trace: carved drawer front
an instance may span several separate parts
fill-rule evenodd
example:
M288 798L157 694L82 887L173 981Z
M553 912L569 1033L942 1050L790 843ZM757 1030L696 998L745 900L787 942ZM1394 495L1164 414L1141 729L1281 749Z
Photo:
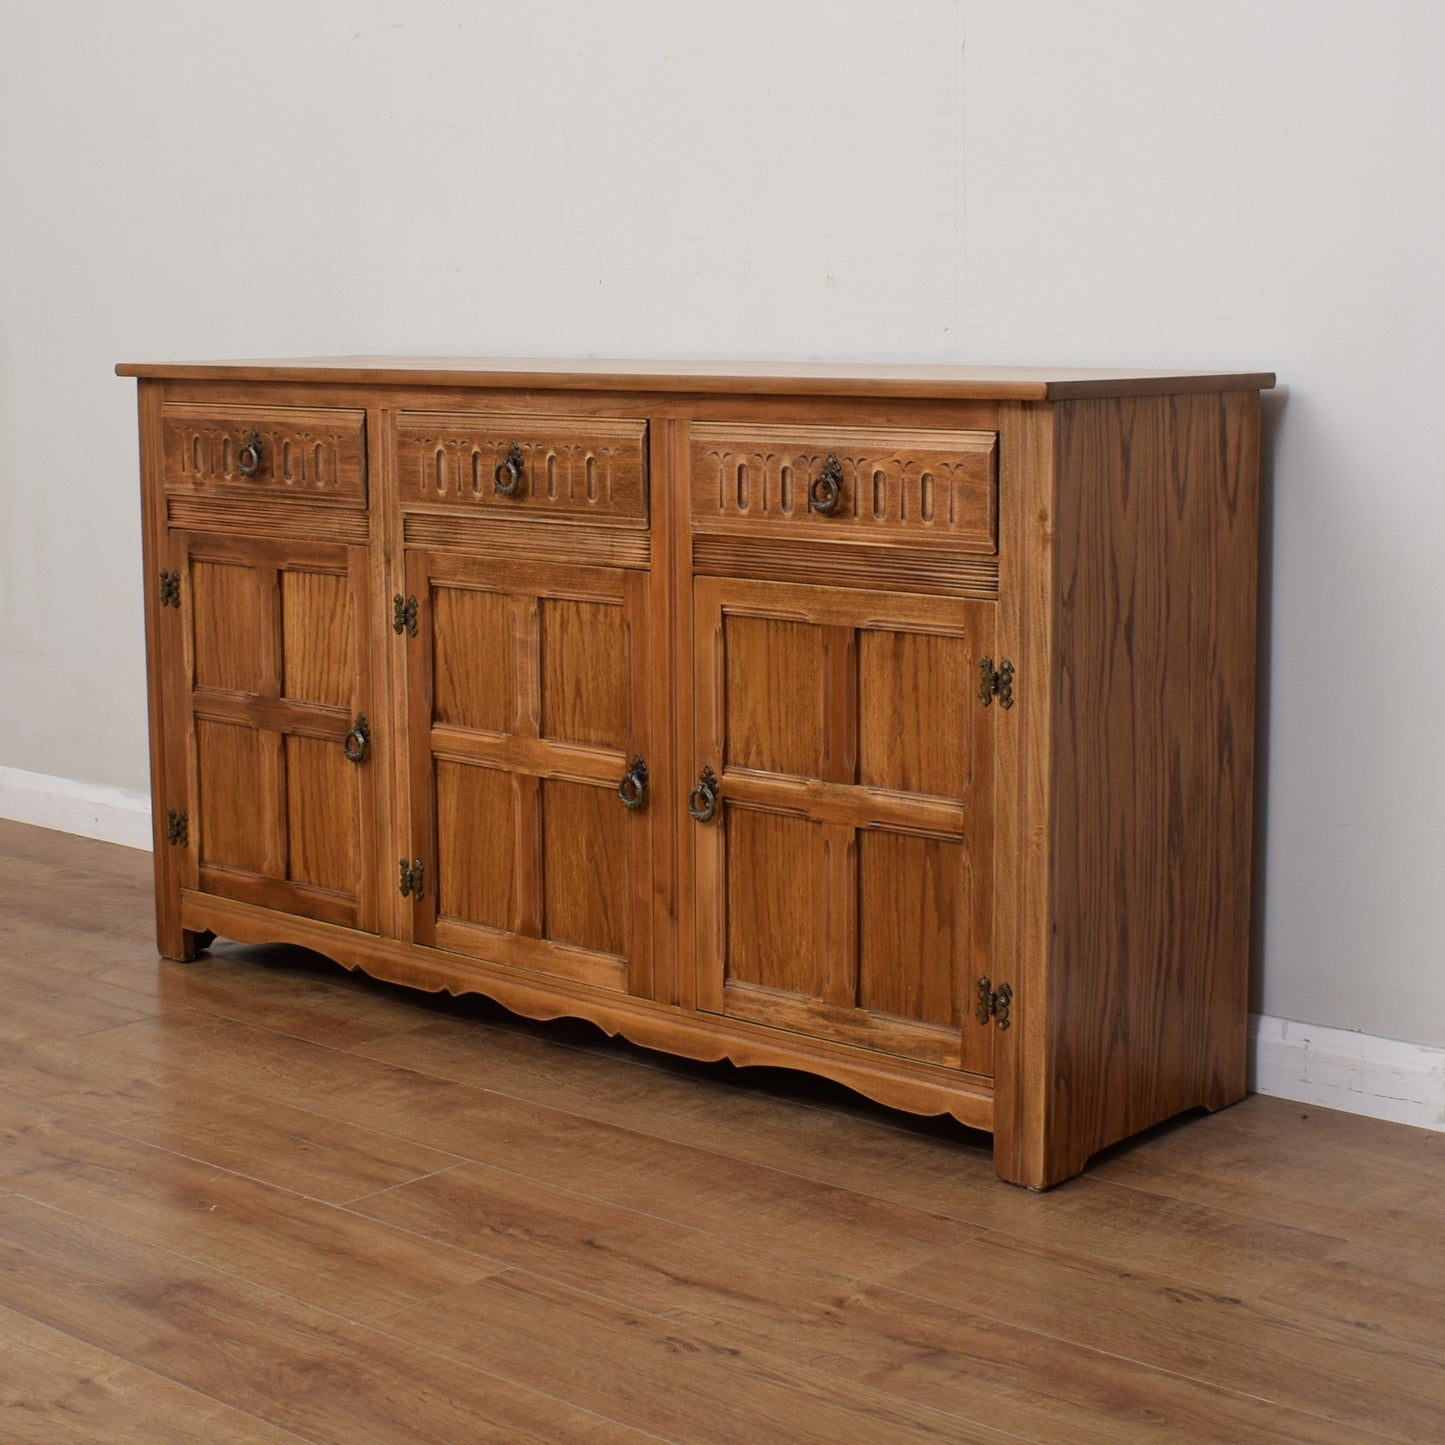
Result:
M169 402L162 412L164 471L166 489L173 492L210 493L232 499L243 497L268 500L289 497L363 508L366 503L365 412L360 410L232 406Z
M555 417L501 413L403 413L397 431L398 478L402 505L408 509L485 509L500 514L643 527L647 522L647 424L641 420Z
M690 462L693 527L756 530L792 527L818 538L831 534L862 540L938 541L975 551L996 551L997 438L993 432L840 428L694 423L690 429Z

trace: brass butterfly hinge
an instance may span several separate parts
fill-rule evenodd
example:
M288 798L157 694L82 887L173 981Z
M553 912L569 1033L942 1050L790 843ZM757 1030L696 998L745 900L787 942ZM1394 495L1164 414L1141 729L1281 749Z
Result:
M975 1012L976 1021L981 1025L986 1026L990 1018L995 1018L997 1029L1004 1030L1010 1027L1009 1011L1013 994L1010 985L1003 983L995 993L988 976L979 978L977 1005Z
M415 859L410 863L403 857L400 861L399 891L402 897L410 896L419 901L423 895L423 865L420 859Z
M159 575L159 603L160 607L173 606L179 608L180 604L180 571L169 571L160 568Z
M169 809L167 813L167 844L188 847L188 816L186 812Z
M1001 661L996 671L991 658L985 656L980 659L980 685L978 695L980 702L986 707L992 703L994 696L998 697L1000 707L1004 709L1012 708L1014 701L1012 690L1015 666L1008 660Z
M417 621L418 603L415 597L404 597L400 594L395 594L393 601L393 630L398 636L404 632L411 637L417 636Z

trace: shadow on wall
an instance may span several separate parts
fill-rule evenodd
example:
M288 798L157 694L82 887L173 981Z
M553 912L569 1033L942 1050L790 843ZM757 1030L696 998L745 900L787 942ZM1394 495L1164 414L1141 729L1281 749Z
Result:
M1258 605L1257 612L1257 688L1253 825L1253 861L1249 1009L1254 1015L1263 1012L1263 983L1267 869L1266 841L1268 833L1269 721L1271 709L1274 524L1274 460L1276 445L1289 397L1289 387L1280 386L1260 394L1261 420Z

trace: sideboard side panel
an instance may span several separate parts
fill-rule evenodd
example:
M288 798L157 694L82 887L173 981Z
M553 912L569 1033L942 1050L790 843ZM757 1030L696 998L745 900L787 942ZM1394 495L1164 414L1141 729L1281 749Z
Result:
M1243 1097L1249 960L1257 569L1258 399L1253 391L1060 403L1057 436L1058 479L1054 929L1049 1002L1052 1035L1047 1183L1072 1175L1096 1150L1195 1106L1216 1109Z

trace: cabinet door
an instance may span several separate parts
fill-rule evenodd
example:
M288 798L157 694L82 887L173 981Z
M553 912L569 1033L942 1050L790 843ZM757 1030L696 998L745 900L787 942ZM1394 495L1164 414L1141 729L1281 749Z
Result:
M416 939L457 953L612 990L648 995L652 985L652 824L649 804L647 574L641 571L412 552L408 559L408 593L416 602L416 636L407 642L413 860L422 864L422 893L413 903Z
M205 892L374 932L374 785L369 738L371 713L365 549L345 545L179 534L182 574L180 597L186 637L182 693L186 700L189 783L187 885Z
M719 800L713 817L691 824L697 895L697 998L701 1009L985 1075L992 1071L992 1032L971 1019L978 978L988 972L992 929L992 708L982 708L976 692L980 656L992 653L992 603L701 577L695 584L695 737L698 769L709 765L717 775Z

